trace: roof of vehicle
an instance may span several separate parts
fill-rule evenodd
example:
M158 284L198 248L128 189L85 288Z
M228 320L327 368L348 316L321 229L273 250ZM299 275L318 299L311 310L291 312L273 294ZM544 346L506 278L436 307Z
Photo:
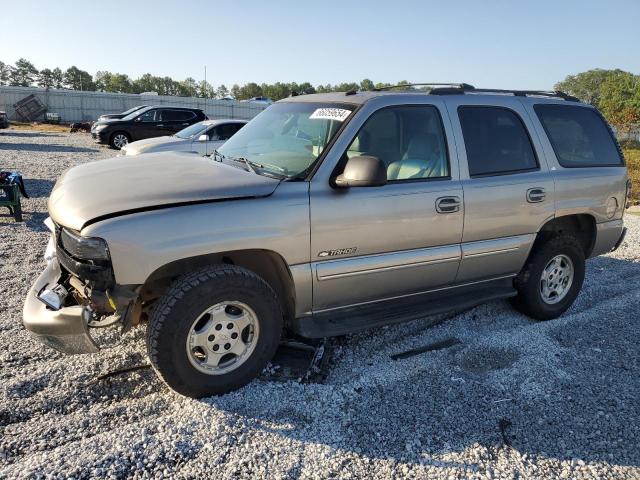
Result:
M216 125L224 123L241 123L245 124L248 123L248 120L242 119L210 119L208 120L204 120L197 123L204 125Z
M165 109L176 109L183 110L198 111L202 112L203 111L201 108L185 107L178 106L164 105L151 105L144 107L147 110L160 108Z
M435 87L428 90L405 89L401 90L392 90L388 88L366 91L333 92L329 93L307 94L287 97L278 102L310 102L345 103L359 105L377 97L386 96L402 96L431 95L441 97L471 95L478 97L496 98L496 96L502 96L532 98L543 101L547 100L556 101L560 100L575 103L581 103L579 99L558 91L510 90L488 89L477 88L466 84L444 84L444 87ZM417 86L426 84L413 84Z

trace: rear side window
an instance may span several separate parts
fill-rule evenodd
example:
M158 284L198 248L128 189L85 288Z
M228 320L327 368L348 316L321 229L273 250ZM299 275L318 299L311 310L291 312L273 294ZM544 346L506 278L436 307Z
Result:
M458 112L462 129L468 161L469 173L471 177L510 174L538 169L537 160L529 136L521 119L515 112L506 108L478 106L460 106Z
M568 167L618 166L623 164L622 158L619 152L612 134L602 118L597 112L589 108L573 106L536 104L534 108L552 145L556 156L561 166Z
M192 111L176 110L164 110L162 116L162 121L183 121L192 119L195 115Z

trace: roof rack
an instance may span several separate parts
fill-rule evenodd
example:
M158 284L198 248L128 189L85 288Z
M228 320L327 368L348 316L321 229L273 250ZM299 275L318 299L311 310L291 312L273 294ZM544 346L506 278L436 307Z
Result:
M494 89L476 88L470 85L464 84L458 84L461 86L447 86L443 88L434 88L429 91L430 94L438 95L459 94L470 93L479 94L486 93L507 94L524 97L535 96L559 98L566 101L581 102L578 98L557 90L551 91L525 90Z
M440 87L445 87L458 89L458 91L462 89L474 89L474 86L464 83L445 83L433 82L431 83L419 83L399 84L373 88L372 91L381 91L388 90L396 88L402 88L419 86ZM432 92L435 89L431 89Z

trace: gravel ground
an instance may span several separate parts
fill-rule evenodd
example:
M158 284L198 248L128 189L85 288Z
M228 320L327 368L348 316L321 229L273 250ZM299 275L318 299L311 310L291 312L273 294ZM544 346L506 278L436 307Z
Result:
M218 476L222 478L392 478L640 478L640 328L638 323L640 300L640 217L627 216L628 236L616 253L589 261L584 289L572 309L559 320L537 324L514 312L506 302L493 302L445 319L426 319L337 340L329 374L323 384L258 381L230 395L197 401L179 397L163 386L148 369L97 380L98 376L122 367L147 363L143 346L144 326L125 335L120 344L95 355L64 356L39 345L27 335L20 322L23 299L31 283L43 267L42 255L48 234L41 222L46 218L46 198L56 177L69 166L114 155L112 151L94 145L87 135L0 131L0 167L21 169L27 179L27 189L33 198L24 201L25 223L15 225L10 217L0 216L0 462L1 478L60 477L202 478ZM461 341L456 346L392 361L390 355L452 337Z

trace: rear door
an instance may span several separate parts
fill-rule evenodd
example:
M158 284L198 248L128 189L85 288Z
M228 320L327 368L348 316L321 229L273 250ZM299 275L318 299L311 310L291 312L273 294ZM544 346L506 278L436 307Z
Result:
M462 238L462 259L455 283L461 283L517 274L524 263L540 226L554 216L554 181L527 112L519 99L514 97L459 95L446 100L453 125L460 162L460 172L465 204L464 230Z
M162 121L159 127L165 132L164 135L172 135L192 124L196 117L194 111L173 109L162 109Z

